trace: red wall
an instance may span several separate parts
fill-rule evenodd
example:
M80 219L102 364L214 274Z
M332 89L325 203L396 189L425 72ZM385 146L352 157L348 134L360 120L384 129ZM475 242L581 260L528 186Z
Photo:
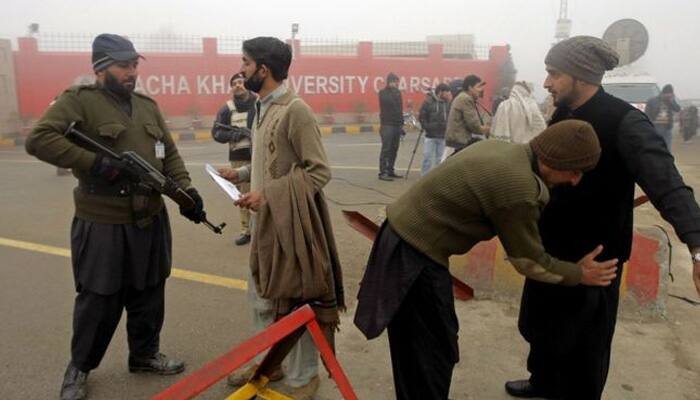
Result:
M305 56L298 51L291 67L288 85L304 98L317 113L332 112L355 112L363 106L366 112L377 112L378 106L376 91L384 86L384 78L388 72L395 72L400 78L405 102L411 99L419 106L424 97L423 86L432 87L438 82L459 78L471 73L481 76L487 83L484 104L489 105L500 67L505 61L508 51L506 47L491 47L489 60L460 60L442 58L442 45L430 45L428 56L423 58L395 57L372 57L372 42L360 42L357 56ZM146 53L139 67L138 89L154 98L167 116L188 116L196 109L200 115L213 115L228 97L227 93L229 76L240 67L240 55L217 54L216 38L203 38L203 53ZM20 114L24 117L39 117L54 97L83 77L89 79L94 77L91 67L90 52L39 52L35 38L18 38L19 49L14 54L18 99Z

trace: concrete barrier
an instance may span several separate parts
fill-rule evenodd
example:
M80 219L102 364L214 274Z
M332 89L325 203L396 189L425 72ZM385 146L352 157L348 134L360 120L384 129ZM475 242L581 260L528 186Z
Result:
M667 296L667 290L669 266L669 244L666 236L660 228L655 227L635 227L631 259L624 265L620 290L620 312L629 315L640 315L652 317L659 317L665 315L665 300ZM465 255L455 256L450 259L450 270L457 277L463 280L475 289L476 298L491 298L511 300L519 300L524 280L506 259L506 255L501 243L496 239L479 244Z

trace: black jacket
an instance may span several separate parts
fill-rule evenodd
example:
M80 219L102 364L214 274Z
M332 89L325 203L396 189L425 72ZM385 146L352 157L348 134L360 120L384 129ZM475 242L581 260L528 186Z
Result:
M694 198L692 189L685 184L674 164L674 160L647 116L627 103L606 93L601 88L588 102L573 111L559 107L553 115L551 123L571 118L581 119L592 124L598 136L602 150L600 162L593 171L585 173L577 187L558 187L551 190L551 198L540 219L540 231L547 253L564 260L575 262L601 244L605 247L598 260L618 258L620 262L628 261L631 250L633 227L633 205L635 182L641 187L664 218L674 227L679 238L685 243L693 247L700 246L700 210Z
M212 138L219 143L229 143L231 140L231 131L216 126L217 122L224 125L229 125L231 120L231 115L232 111L227 104L224 104L217 113L214 123L211 130ZM246 126L248 130L252 130L254 120L256 111L255 104L257 97L251 94L247 101L239 102L234 100L234 106L241 112L247 112ZM250 147L243 149L236 149L230 146L229 155L229 161L240 160L251 160L251 151Z
M400 91L396 88L386 87L379 92L380 118L380 125L399 126L404 126L402 104L402 96Z
M435 94L431 92L427 96L421 107L419 115L419 119L421 126L426 131L426 137L444 139L447 123L447 118L449 111L449 103L436 96Z

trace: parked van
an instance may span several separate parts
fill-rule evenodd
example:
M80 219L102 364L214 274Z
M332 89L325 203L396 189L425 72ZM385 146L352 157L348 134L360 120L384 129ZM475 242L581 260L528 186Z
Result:
M645 107L647 100L660 94L660 89L655 78L647 74L624 74L616 75L613 70L603 78L602 86L607 93L624 100L631 104L641 111L645 111Z

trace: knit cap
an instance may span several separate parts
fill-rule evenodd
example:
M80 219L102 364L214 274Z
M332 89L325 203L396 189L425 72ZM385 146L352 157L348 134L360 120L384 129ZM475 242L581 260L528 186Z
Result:
M576 36L559 42L550 49L545 59L545 64L556 68L562 72L589 83L599 85L605 72L614 68L618 65L619 59L617 52L613 49L604 41L598 38L590 36Z
M92 46L92 54L93 70L97 72L104 70L116 62L131 60L144 57L136 51L132 42L124 37L114 34L103 33L95 37Z
M598 138L592 126L585 121L570 119L553 124L531 140L530 145L534 153L542 163L553 169L561 171L589 171L596 166L600 158L601 150Z

